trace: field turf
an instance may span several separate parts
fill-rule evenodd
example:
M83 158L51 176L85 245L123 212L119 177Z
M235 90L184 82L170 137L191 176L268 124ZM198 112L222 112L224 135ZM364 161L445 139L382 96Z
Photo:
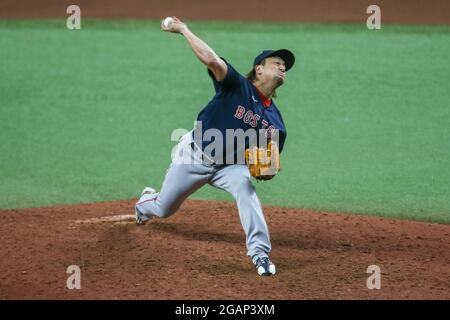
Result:
M191 22L190 28L242 73L249 71L253 59L262 49L289 47L296 55L297 61L275 101L282 112L288 131L288 137L282 157L283 170L273 181L255 184L263 205L278 205L353 213L360 213L450 223L450 26L405 26L383 25L381 31L369 30L363 25L270 23L260 24ZM181 36L160 31L158 21L110 21L82 20L82 30L67 30L64 20L2 20L0 28L0 208L14 208L135 198L146 184L159 188L170 161L170 152L176 143L169 138L175 128L191 128L197 114L213 95L213 88L204 68ZM207 187L191 196L197 199L233 199L224 192Z

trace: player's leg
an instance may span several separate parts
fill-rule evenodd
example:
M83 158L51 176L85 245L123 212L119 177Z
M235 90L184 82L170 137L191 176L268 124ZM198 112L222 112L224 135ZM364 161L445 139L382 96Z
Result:
M155 216L163 218L167 217L175 213L179 208L185 199L194 192L208 182L214 171L213 167L199 163L200 161L193 162L199 159L193 159L196 155L192 154L191 140L187 138L182 138L178 144L176 152L192 158L193 161L181 161L180 158L174 159L166 173L161 189L159 193L143 194L136 205L137 214L145 221Z
M216 172L210 182L211 185L229 192L233 196L236 201L240 217L240 220L246 235L246 241L248 254L255 263L258 258L267 258L271 248L269 232L264 216L261 204L251 181L251 177L248 169L246 165L230 165L224 167Z

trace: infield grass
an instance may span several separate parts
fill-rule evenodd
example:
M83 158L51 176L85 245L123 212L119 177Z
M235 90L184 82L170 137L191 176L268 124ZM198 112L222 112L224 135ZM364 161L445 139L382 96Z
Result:
M263 205L278 205L353 213L360 213L450 223L450 217L450 47L450 28L445 26L384 26L380 31L367 30L364 25L327 25L280 23L249 24L194 22L189 27L243 73L248 72L254 57L261 49L287 47L297 55L297 63L288 76L286 85L278 90L277 104L282 111L288 131L288 137L282 159L283 171L272 182L255 184ZM0 21L0 208L13 208L135 198L146 184L159 188L170 160L170 152L175 143L169 139L175 128L190 129L197 114L213 95L211 81L181 36L160 32L159 21L82 21L82 30L67 31L64 20ZM207 187L191 196L198 199L233 199L224 192Z

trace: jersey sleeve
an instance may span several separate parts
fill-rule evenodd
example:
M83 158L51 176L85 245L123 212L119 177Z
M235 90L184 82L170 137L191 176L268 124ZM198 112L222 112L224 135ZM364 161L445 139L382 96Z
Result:
M228 63L225 59L221 57L221 58L227 65L227 73L225 77L222 81L217 81L215 78L214 74L208 68L208 73L212 80L216 92L223 91L231 90L235 88L236 87L240 86L243 76L238 73L231 64Z
M285 142L285 141L287 137L287 130L285 126L283 118L280 111L276 107L276 112L278 115L280 121L279 125L278 125L280 129L279 134L279 147L280 155L284 148Z
M282 152L284 148L285 142L287 136L287 132L285 131L281 133L280 132L279 148L280 155L281 153Z

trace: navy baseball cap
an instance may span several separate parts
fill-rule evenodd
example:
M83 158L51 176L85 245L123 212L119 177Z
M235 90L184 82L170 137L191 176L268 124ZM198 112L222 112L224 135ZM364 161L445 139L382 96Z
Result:
M280 49L278 50L265 50L256 57L254 61L254 66L258 65L265 59L269 57L274 57L276 56L282 58L285 63L286 67L286 71L288 71L293 66L295 62L295 58L294 54L290 51L286 49Z

